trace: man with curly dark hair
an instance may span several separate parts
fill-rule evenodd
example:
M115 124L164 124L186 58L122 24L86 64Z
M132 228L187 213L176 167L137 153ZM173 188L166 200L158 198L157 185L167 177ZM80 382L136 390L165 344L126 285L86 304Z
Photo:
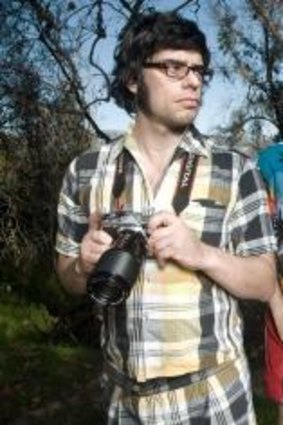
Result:
M71 163L63 183L58 210L57 269L64 286L69 292L94 296L103 315L101 342L105 361L104 390L108 395L107 424L225 425L251 425L256 423L252 401L249 371L243 347L241 318L237 298L248 298L266 301L273 295L276 281L274 255L276 244L268 209L266 194L254 163L240 155L217 146L214 140L200 134L193 123L199 111L204 85L211 79L210 56L204 35L195 23L175 13L144 13L124 27L120 35L115 53L115 65L112 86L112 94L117 103L134 117L134 123L126 134L114 143L103 145L99 150L86 152ZM137 254L134 246L124 256L125 238L134 227L146 240L146 254ZM123 285L131 271L125 263L117 265L120 256L131 257L131 268L138 262L140 269L128 294ZM109 231L112 223L119 236ZM122 233L124 240L117 242Z

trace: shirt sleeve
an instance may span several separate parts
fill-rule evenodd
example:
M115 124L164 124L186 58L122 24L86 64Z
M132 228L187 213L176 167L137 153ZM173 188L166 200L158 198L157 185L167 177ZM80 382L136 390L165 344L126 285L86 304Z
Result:
M276 252L277 248L277 242L274 233L268 202L267 193L262 180L254 162L248 159L241 159L242 165L238 169L242 170L239 174L236 180L235 193L235 204L229 221L232 246L236 255L244 256L257 255L269 252Z
M88 215L87 210L80 201L80 192L79 179L77 167L77 158L70 165L64 177L59 197L57 213L57 231L55 248L58 253L75 257L79 255L80 244L82 239L88 228Z

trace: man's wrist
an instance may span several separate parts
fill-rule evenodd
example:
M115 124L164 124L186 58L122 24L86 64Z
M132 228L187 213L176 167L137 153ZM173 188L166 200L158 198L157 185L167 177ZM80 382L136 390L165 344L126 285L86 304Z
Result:
M78 258L76 258L74 262L74 268L75 275L81 278L87 278L88 274L83 270L80 259Z

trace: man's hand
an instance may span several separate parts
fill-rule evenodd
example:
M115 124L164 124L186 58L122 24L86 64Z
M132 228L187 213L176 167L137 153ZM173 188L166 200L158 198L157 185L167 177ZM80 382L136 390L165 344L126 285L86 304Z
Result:
M243 298L258 299L264 301L268 300L272 295L274 291L276 279L274 256L271 252L257 256L240 257L216 247L208 245L198 239L194 232L186 224L181 218L170 212L159 212L150 219L148 228L149 238L148 245L150 253L156 257L160 267L165 267L166 261L173 260L181 266L188 269L201 271L209 277L217 284L229 292L236 297Z
M95 213L90 216L89 225L89 229L83 238L81 244L80 255L77 261L77 269L87 276L93 269L95 265L105 251L109 249L112 243L112 237L107 233L101 229L101 217Z
M172 260L184 267L192 269L198 269L201 263L203 252L203 244L196 236L193 231L188 228L182 218L171 212L161 212L154 215L149 221L148 230L150 236L148 243L149 250L156 258L161 268L165 266L166 261Z
M100 216L96 214L91 214L89 222L89 228L81 243L80 253L78 257L72 257L59 254L57 261L57 271L61 281L66 290L72 294L83 295L86 293L86 284L88 276L92 271L100 257L106 250L110 248L112 241L112 237L101 229L101 220Z

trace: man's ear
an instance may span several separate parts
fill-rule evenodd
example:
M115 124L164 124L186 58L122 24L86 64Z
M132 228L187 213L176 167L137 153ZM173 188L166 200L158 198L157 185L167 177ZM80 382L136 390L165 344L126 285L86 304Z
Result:
M136 82L132 80L133 81L131 81L127 84L127 88L132 94L136 94L137 92L137 84Z

